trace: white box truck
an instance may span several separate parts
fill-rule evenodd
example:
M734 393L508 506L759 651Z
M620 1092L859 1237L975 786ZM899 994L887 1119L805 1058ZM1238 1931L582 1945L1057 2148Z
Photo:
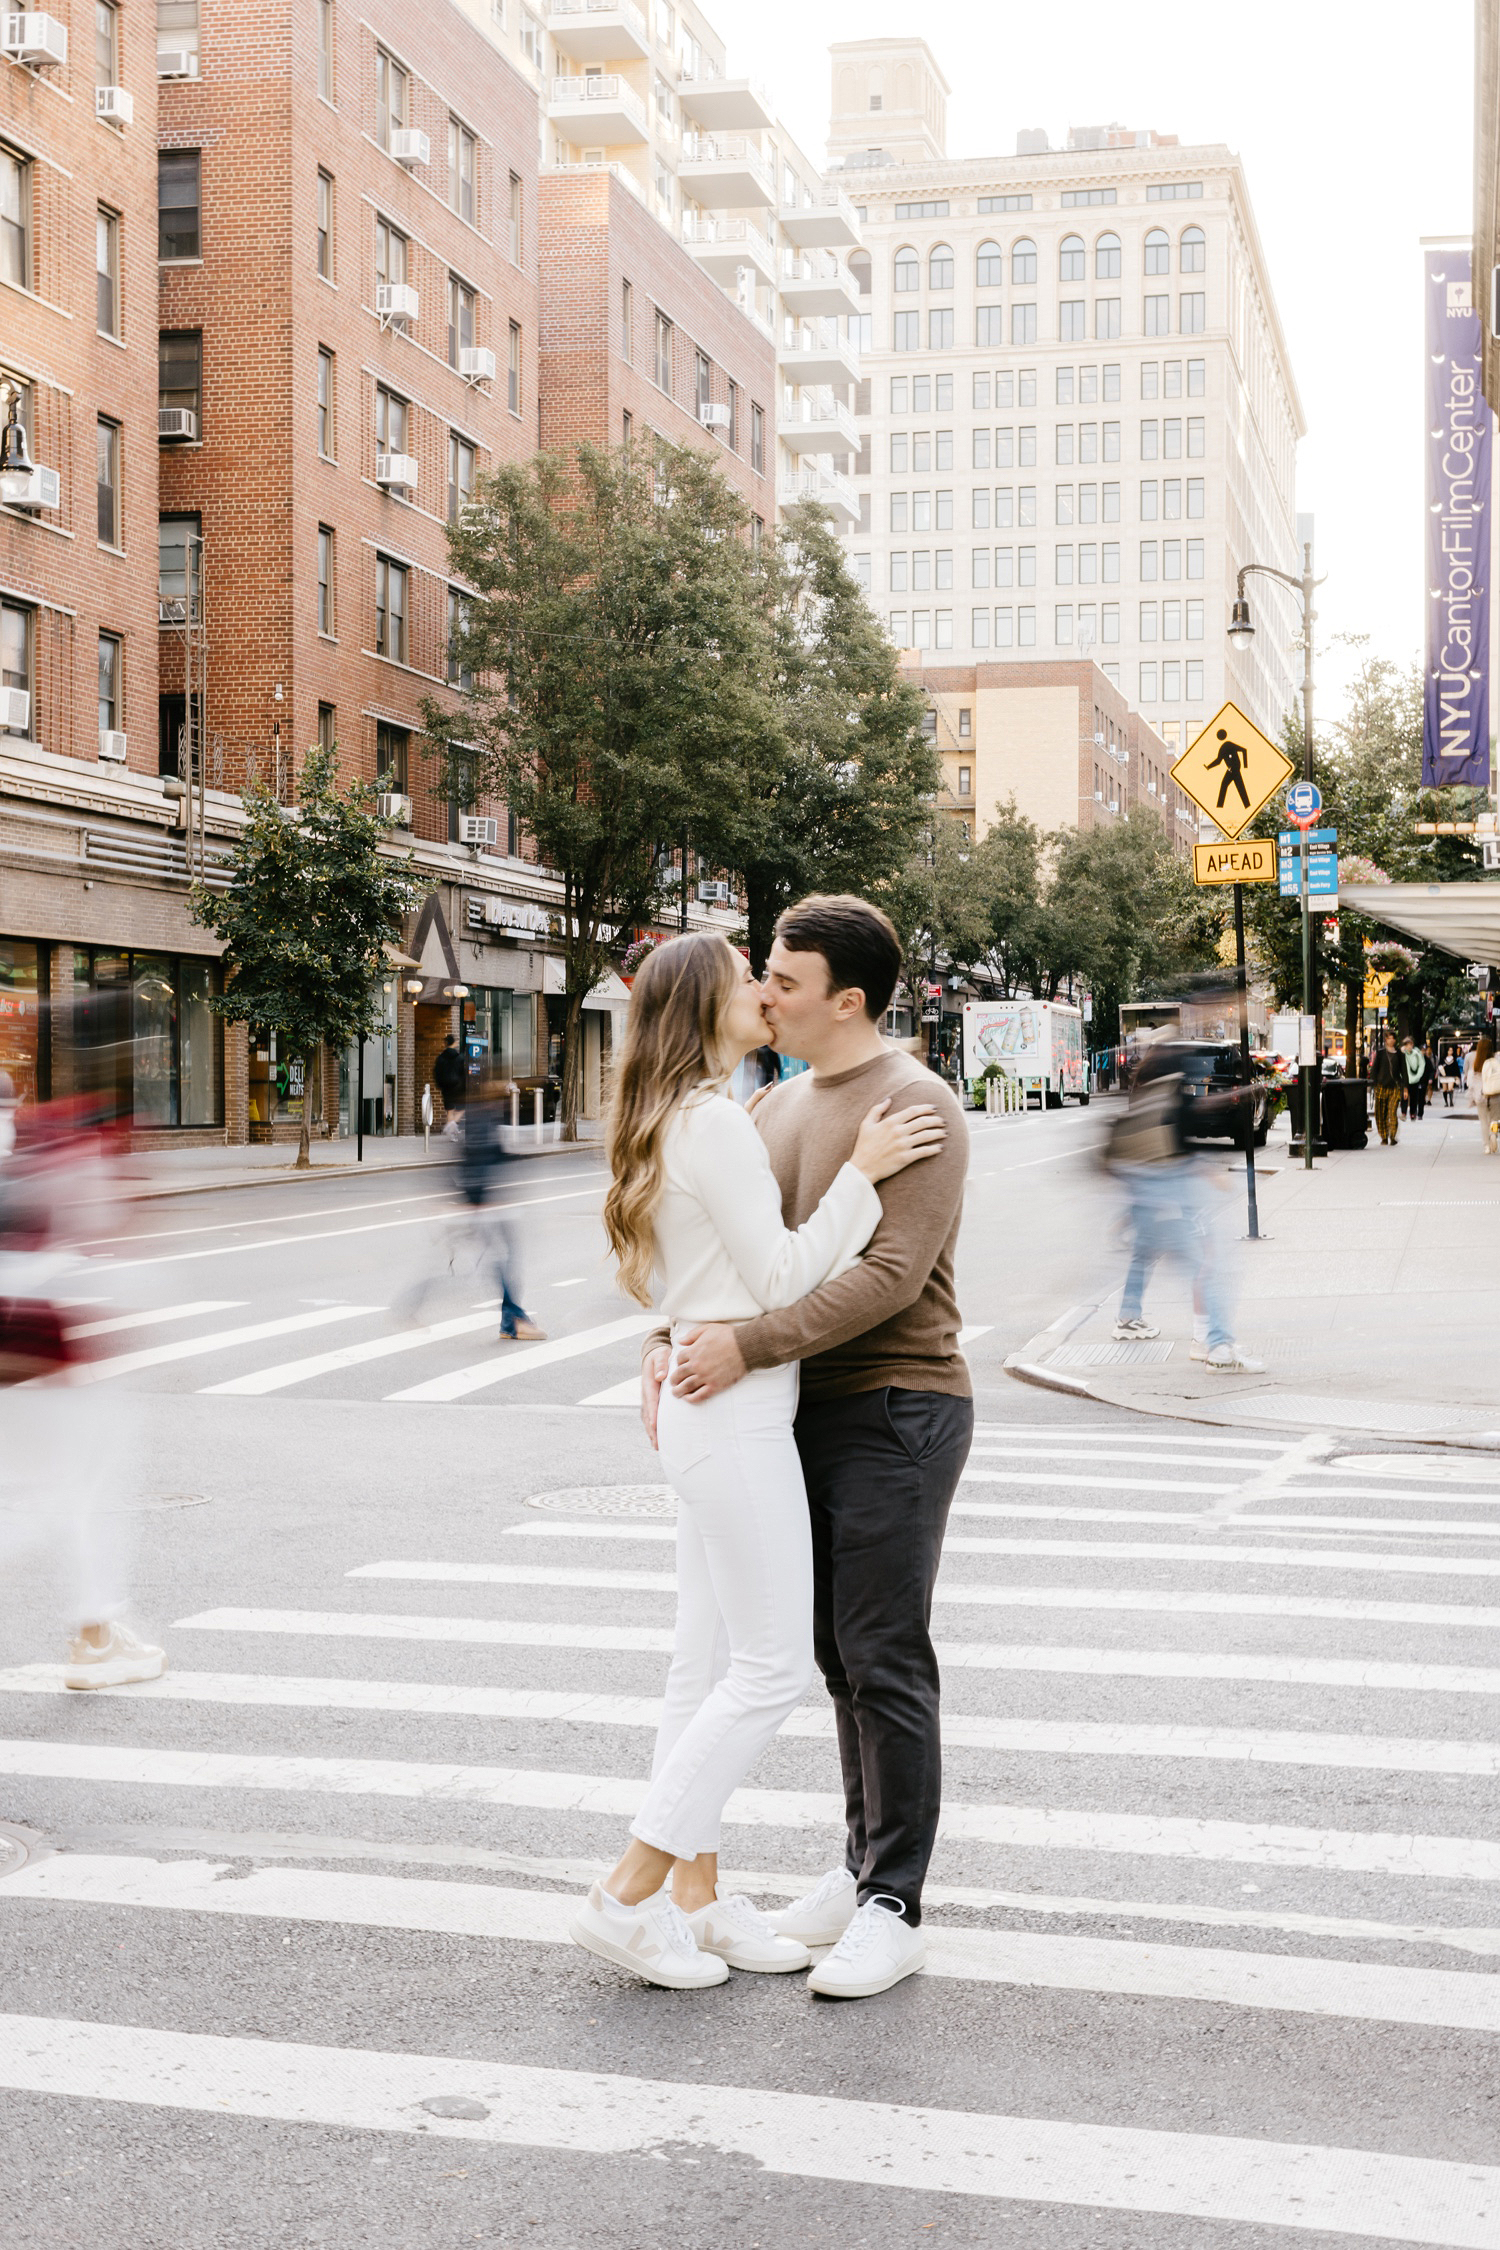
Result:
M1015 999L965 1003L962 1012L963 1076L976 1107L983 1104L982 1080L987 1067L994 1063L1016 1082L1028 1106L1057 1107L1070 1095L1084 1105L1090 1101L1081 1010L1063 1002Z

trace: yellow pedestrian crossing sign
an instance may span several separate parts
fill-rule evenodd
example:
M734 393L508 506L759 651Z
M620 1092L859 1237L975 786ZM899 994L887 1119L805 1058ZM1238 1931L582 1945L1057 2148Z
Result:
M1234 839L1296 771L1293 762L1230 701L1210 720L1171 768L1171 777L1227 838Z

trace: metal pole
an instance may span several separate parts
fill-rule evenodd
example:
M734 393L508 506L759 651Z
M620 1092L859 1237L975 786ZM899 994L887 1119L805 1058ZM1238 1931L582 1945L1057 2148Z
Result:
M1255 1109L1250 1064L1247 979L1242 885L1237 882L1234 886L1234 904L1239 1025L1242 1063L1247 1087L1251 1089L1246 1111L1245 1154L1247 1185L1248 1239L1259 1239L1257 1192L1254 1155Z
M688 928L688 864L689 860L688 833L684 830L682 836L679 928L684 934Z
M1317 1126L1312 1088L1320 1076L1318 1059L1321 1054L1321 1005L1316 986L1316 953L1308 886L1309 829L1302 830L1300 891L1302 918L1304 1012L1314 1018L1315 1063L1303 1069L1304 1170L1312 1170ZM1301 588L1304 616L1303 716L1304 720L1304 780L1313 781L1313 598L1312 551L1310 542L1304 544L1304 567Z
M357 1161L363 1163L363 1096L365 1033L362 1025L357 1040L357 1071L356 1075Z

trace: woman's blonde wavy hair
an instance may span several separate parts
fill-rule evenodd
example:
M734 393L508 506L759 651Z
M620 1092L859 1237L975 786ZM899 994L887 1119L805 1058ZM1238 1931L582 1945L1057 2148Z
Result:
M613 1177L603 1208L604 1229L616 1258L620 1285L634 1300L649 1305L655 1246L654 1216L664 1185L663 1146L667 1126L685 1099L706 1082L722 1084L736 1059L721 1051L723 1018L743 974L743 959L719 934L705 933L673 937L649 955L634 980L625 1037L614 1075L606 1133L606 1150Z

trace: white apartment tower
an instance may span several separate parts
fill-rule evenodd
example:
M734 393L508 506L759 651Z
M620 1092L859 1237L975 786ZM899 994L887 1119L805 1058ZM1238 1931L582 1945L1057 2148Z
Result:
M776 404L777 501L815 498L827 505L842 530L859 520L851 469L859 441L851 396L860 374L856 343L863 303L847 257L860 241L852 207L838 186L828 184L777 118L769 91L749 78L730 75L724 41L692 0L513 0L459 0L538 90L543 173L608 168L776 346L779 394Z
M1295 446L1305 427L1241 165L1230 149L1113 127L1072 130L1062 151L1028 131L1013 158L948 160L944 148L945 80L923 41L852 41L832 48L831 168L856 208L864 249L854 257L863 295L857 526L849 540L852 565L894 640L933 665L1092 656L1174 752L1230 696L1273 738L1295 702L1297 608L1264 578L1254 596L1267 625L1244 654L1225 638L1237 567L1254 560L1301 574L1294 495Z

